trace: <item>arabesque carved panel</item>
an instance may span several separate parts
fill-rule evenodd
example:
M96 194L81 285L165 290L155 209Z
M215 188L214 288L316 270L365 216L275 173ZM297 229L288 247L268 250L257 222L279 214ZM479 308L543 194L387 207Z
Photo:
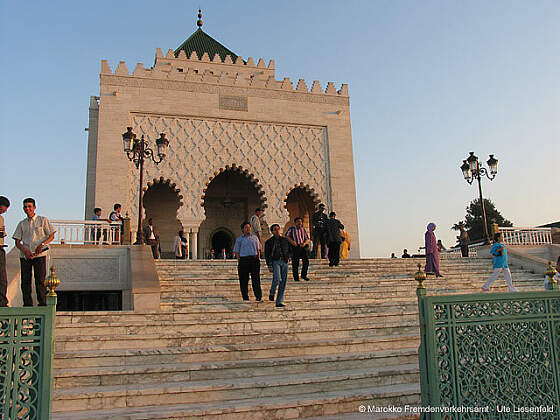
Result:
M488 407L489 411L484 414L475 412L441 413L441 419L503 419L527 419L527 412L514 412L515 408L538 407L541 411L532 414L534 419L558 419L560 384L560 324L559 301L556 295L536 292L513 298L506 295L490 299L484 297L461 300L461 296L429 296L424 303L432 319L427 320L426 341L428 369L427 375L430 386L427 404L445 407ZM498 410L497 406L511 408L507 415Z
M243 168L255 177L262 186L266 200L268 220L284 220L288 217L284 205L284 199L293 186L302 183L312 189L322 201L329 200L328 181L329 171L325 127L275 124L271 123L133 114L132 125L138 136L145 135L152 144L161 132L165 132L170 140L169 153L165 161L158 166L151 163L145 165L145 185L154 179L164 178L176 183L185 204L178 209L177 219L203 221L205 216L201 201L207 181L221 168L234 164ZM129 170L129 202L134 203L138 198L136 168L130 163Z
M35 420L39 420L38 404L40 395L41 365L41 356L44 324L44 316L14 316L0 318L0 418L13 418Z

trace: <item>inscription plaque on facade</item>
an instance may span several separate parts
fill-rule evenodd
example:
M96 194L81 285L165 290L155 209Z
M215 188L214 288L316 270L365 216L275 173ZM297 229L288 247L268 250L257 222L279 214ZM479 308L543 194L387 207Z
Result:
M248 101L247 97L239 96L224 95L220 95L219 100L219 108L226 110L243 111L248 112Z

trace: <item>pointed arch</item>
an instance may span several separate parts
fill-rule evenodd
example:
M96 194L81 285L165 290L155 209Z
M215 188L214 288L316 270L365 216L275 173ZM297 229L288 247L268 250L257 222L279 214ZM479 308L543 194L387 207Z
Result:
M182 229L182 224L178 217L179 210L183 204L182 200L183 196L179 194L180 190L176 186L170 179L159 178L155 178L144 187L143 204L145 218L143 224L151 218L159 235L161 249L164 257L169 257L174 255L173 250L173 243L178 230Z
M211 250L207 248L212 243L212 239L217 228L227 229L230 233L240 233L240 224L245 220L249 220L254 213L256 208L266 208L266 198L263 187L257 178L246 169L234 164L221 167L213 172L203 189L200 198L200 204L204 209L204 219L199 227L199 235L202 255L207 255Z
M206 195L209 186L215 178L225 172L229 172L241 175L245 178L255 187L263 208L267 207L266 200L267 202L267 198L265 194L263 185L259 181L249 170L245 169L241 166L234 164L230 165L226 165L214 171L212 175L208 179L202 191L202 195L200 197L200 206L205 207Z
M308 232L311 233L312 226L311 217L316 208L321 201L315 191L309 185L303 183L296 184L285 194L284 201L284 207L287 211L289 215L289 219L284 227L284 231L294 224L295 217L301 217Z
M285 193L283 201L284 203L284 208L288 209L287 208L287 203L289 195L296 189L300 189L305 192L309 194L309 196L313 202L313 204L316 208L321 202L320 199L314 188L310 187L309 184L305 184L302 182L298 184L295 184Z
M157 184L165 185L169 187L172 192L176 193L179 200L179 207L183 206L183 195L179 194L181 191L176 185L176 184L168 178L167 179L163 177L153 178L152 181L148 181L146 186L143 189L143 193L147 192L149 188L154 186Z

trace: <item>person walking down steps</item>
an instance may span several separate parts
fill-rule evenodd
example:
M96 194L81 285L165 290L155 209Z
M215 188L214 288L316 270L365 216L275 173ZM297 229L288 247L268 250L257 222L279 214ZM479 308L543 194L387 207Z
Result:
M262 291L260 283L260 266L261 244L257 236L251 233L251 227L250 222L246 221L241 224L241 229L244 234L237 238L234 247L233 252L238 261L238 274L241 292L243 301L249 301L248 289L249 275L251 278L252 288L256 301L259 302L262 300Z
M272 237L265 242L265 258L269 271L273 273L273 278L269 295L269 300L274 301L277 287L278 293L276 299L276 307L284 307L283 300L284 293L287 281L288 269L288 264L291 254L291 247L287 238L280 235L280 226L277 224L273 224L270 229L272 233Z
M302 260L301 278L306 281L310 280L308 276L309 260L307 252L310 239L308 234L303 225L303 219L297 216L294 220L295 226L290 227L286 233L286 237L292 246L292 270L294 281L299 282L299 260Z
M517 292L517 290L513 284L510 270L508 264L507 247L502 243L503 239L503 235L499 232L494 235L494 243L490 250L490 253L493 257L493 272L491 275L482 287L482 292L488 292L492 284L498 277L501 272L503 273L510 292Z
M326 227L327 244L328 250L329 267L334 267L339 265L340 261L340 246L342 242L341 232L344 228L343 224L336 218L336 214L333 210L329 215L329 219L327 220Z

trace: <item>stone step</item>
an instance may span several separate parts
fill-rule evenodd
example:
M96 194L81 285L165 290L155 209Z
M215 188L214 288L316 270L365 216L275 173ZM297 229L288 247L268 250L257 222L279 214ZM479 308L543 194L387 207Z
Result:
M294 296L294 300L290 300L291 293L286 292L284 303L296 310L305 307L313 306L318 307L331 304L336 305L350 306L371 304L377 302L390 302L394 299L404 299L402 298L415 299L415 293L383 292L376 293L374 297L371 297L366 294L353 294L347 295L343 294L339 296L335 293L329 296L321 295L313 295L301 294ZM214 295L195 297L184 296L166 297L161 297L161 308L165 310L173 309L177 309L181 307L192 307L196 305L200 307L205 307L212 310L238 304L245 305L254 305L259 306L274 305L267 300L260 302L255 302L251 291L249 294L251 300L248 302L243 302L240 295L231 294L226 296L224 295ZM481 291L478 285L474 287L453 288L449 287L444 289L428 289L428 294L442 294L477 293ZM533 286L523 286L516 283L516 287L521 291L531 291L540 290L540 288ZM507 286L504 284L493 287L493 292L508 292ZM267 299L265 293L264 299Z
M360 405L372 405L381 406L396 405L403 406L407 404L416 405L420 404L420 393L419 384L402 384L374 387L365 387L358 389L320 392L278 397L265 397L221 402L217 405L215 402L160 406L146 406L138 408L131 407L95 410L91 409L84 411L72 411L52 414L52 420L154 420L158 419L173 420L197 420L202 419L227 420L249 420L288 419L301 418L339 413L354 413Z
M415 273L418 269L418 264L399 266L368 264L344 265L337 267L332 267L310 264L308 269L316 272L335 275L346 273L381 272L400 274L407 273ZM234 265L219 267L183 266L161 266L156 265L157 271L161 273L182 273L187 274L192 273L196 274L207 273L221 274L226 273L237 273L237 264ZM440 265L441 271L458 272L464 272L480 270L492 270L492 263L489 259L475 264L447 263L445 262ZM519 265L512 265L509 269L521 271L525 270ZM260 265L261 271L267 271L267 266L262 260ZM292 272L292 264L288 263L289 272ZM424 268L424 264L421 264L421 268ZM301 262L299 265L301 269Z
M383 336L372 336L340 339L336 338L300 341L291 341L285 340L281 342L219 345L208 345L204 346L194 345L186 347L110 349L93 349L73 351L55 351L54 368L67 368L109 366L128 366L136 364L180 363L224 361L321 355L353 353L417 347L419 342L419 335L413 333Z
M410 321L417 320L417 312L412 307L410 311L405 311L390 307L379 313L356 314L352 315L328 316L323 318L311 317L287 319L262 319L246 320L228 319L227 321L210 319L205 322L192 320L176 321L171 323L167 321L155 321L146 319L129 322L87 323L58 325L55 331L57 338L67 336L77 336L104 335L108 336L121 335L156 334L165 331L166 334L184 334L192 332L196 333L213 331L220 332L231 332L236 331L240 332L279 329L283 331L290 331L310 327L319 328L327 326L345 326L352 329L354 325L379 325L387 321L404 320Z
M350 270L317 270L309 268L307 273L319 278L349 278L353 277L360 278L364 277L377 278L387 278L391 277L412 279L417 270L380 270L363 268ZM237 277L237 268L232 270L222 271L160 270L158 270L159 276L164 279L175 277L179 277L187 279L205 279L206 277L220 279ZM485 267L474 267L469 269L461 268L453 268L441 269L441 273L449 275L464 275L470 273L483 274L492 272L492 266ZM511 273L531 273L527 270L511 268ZM261 267L260 271L261 275L268 275L272 273L265 267ZM291 278L293 273L289 267L288 273Z
M414 279L409 276L398 277L396 276L388 276L383 278L368 276L360 277L354 276L330 278L324 277L319 277L309 274L310 282L304 281L294 282L293 277L288 275L288 284L302 284L320 287L380 287L397 286L405 288L417 286ZM164 288L186 286L194 288L199 287L220 287L238 284L238 277L232 276L225 278L213 278L208 277L203 279L185 278L176 277L174 278L166 278L160 277L160 285ZM454 284L461 284L467 282L477 283L478 282L483 282L489 277L491 273L471 273L469 274L462 274L450 275L446 274L444 278L436 279L430 276L426 281L425 285ZM543 282L543 276L537 274L527 273L518 273L512 272L512 277L514 282ZM270 283L272 280L272 276L262 272L260 278L261 282Z
M335 271L323 270L316 270L309 268L308 272L312 275L321 278L336 278L363 277L380 278L387 277L405 278L412 279L416 270L407 271L367 269L339 270ZM207 277L219 279L226 278L237 277L237 269L233 270L212 272L187 270L183 271L175 270L158 270L159 275L164 279L172 277L179 277L187 279L203 279ZM484 274L493 272L491 266L486 267L475 267L466 270L463 268L441 270L442 273L449 275L464 275L468 273ZM261 267L260 273L264 275L269 275L270 271L265 267ZM527 270L517 269L511 269L512 273L523 273ZM292 276L292 269L287 272Z
M282 309L275 309L273 302L254 303L234 302L226 306L207 305L184 307L179 311L171 313L163 312L103 311L79 312L57 312L57 327L64 326L87 324L96 324L101 325L115 323L121 323L129 325L141 325L146 322L203 322L209 320L220 322L230 322L267 320L312 319L345 316L349 315L382 313L386 311L406 311L417 310L416 297L403 300L393 300L389 302L377 302L373 301L367 304L349 307L331 304L326 304L321 306L311 305L297 309L288 306Z
M340 275L321 275L317 273L309 272L310 284L340 286L381 286L389 284L398 284L403 285L414 284L414 273L394 274L379 274L371 273ZM225 285L238 281L238 277L236 273L232 273L219 276L206 274L199 277L177 273L167 275L159 273L159 278L162 286L173 285L204 285L215 284L216 286ZM443 278L436 278L430 275L427 279L428 283L433 282L437 283L458 282L479 280L488 278L491 274L491 270L484 270L469 272L445 272ZM523 271L511 270L513 279L526 281L529 280L542 280L542 275ZM267 271L261 271L260 276L262 281L271 281L272 277L271 273ZM291 273L288 276L288 282L293 282L293 277Z
M416 267L418 263L425 265L426 258L396 259L381 258L377 259L363 258L361 259L340 260L340 265L335 269L358 266L378 266L401 267ZM233 259L225 260L175 260L168 259L164 260L154 260L157 267L175 267L212 268L237 267L237 260ZM460 258L440 258L440 265L455 265L466 266L491 263L490 253L487 257ZM330 268L328 260L324 259L309 259L309 265ZM261 263L264 264L265 260L261 258Z
M343 263L337 267L329 267L328 264L317 264L310 262L309 269L327 273L354 272L358 272L366 270L383 270L388 272L403 273L417 272L419 263L423 269L426 260L418 260L410 264L391 264L359 262L353 264ZM201 265L200 263L169 265L156 262L156 267L159 272L190 272L194 273L211 272L215 273L230 272L236 272L237 268L237 262L232 262L228 264ZM445 270L457 270L468 271L472 269L490 269L492 265L491 259L480 259L480 260L469 262L465 262L457 260L440 261L440 269ZM521 269L522 265L512 264L509 268L513 270ZM266 269L266 264L264 260L261 260L261 269ZM290 270L292 266L290 262L289 266Z
M381 265L401 266L404 265L415 265L418 263L425 263L425 257L420 258L403 259L399 258L366 258L341 260L339 268L346 266L374 264ZM209 267L237 266L237 260L233 259L223 260L211 260L207 259L191 260L161 259L155 260L156 266L186 266ZM490 261L490 255L488 255L489 258L474 257L464 258L448 258L440 259L441 263L450 264L458 264L465 265L486 262ZM327 259L309 259L310 264L313 265L328 267L329 263ZM264 258L260 260L264 263Z
M140 383L174 382L179 381L197 381L201 380L267 376L272 375L284 375L355 369L364 369L405 364L418 364L417 348L405 348L371 353L349 353L337 355L292 357L272 359L258 359L229 361L223 362L151 364L81 368L62 368L54 370L55 387L59 389L91 386L124 385Z
M415 288L416 285L415 280L408 276L401 278L397 278L394 276L382 279L369 277L359 278L355 276L351 276L347 278L319 278L315 277L310 274L311 281L306 281L294 282L292 276L288 276L288 284L313 286L326 288L331 287L347 287L351 288L360 287L386 287L397 286L403 288ZM160 283L163 288L180 287L202 288L215 287L227 287L235 284L239 284L237 277L231 276L232 277L221 279L209 278L201 279L179 278L160 278ZM468 282L474 283L483 282L490 276L490 273L483 273L479 274L464 274L453 276L446 275L443 279L434 279L430 277L427 279L425 285L457 284L458 285ZM521 275L512 271L512 276L515 283L520 282L525 283L538 282L542 282L544 278L540 275L527 273ZM261 282L268 283L272 282L272 277L268 275L261 275Z
M166 330L162 333L113 334L82 336L69 335L65 336L56 334L55 351L63 351L97 349L124 349L135 348L139 349L214 345L226 345L264 343L277 343L283 340L300 341L316 340L327 336L333 339L340 339L360 337L369 337L417 333L419 329L417 320L413 317L402 319L396 316L394 320L384 320L382 324L374 325L332 326L328 325L300 327L292 330L285 330L280 328L252 330L248 327L231 330L207 330L203 332L173 331Z
M353 272L349 273L323 273L310 270L307 275L314 281L329 282L337 284L343 282L348 282L353 283L364 282L376 284L389 281L406 281L413 282L415 272L373 272L368 270L360 273ZM158 277L163 284L172 281L187 281L195 283L199 282L204 283L210 281L215 281L220 282L239 279L236 271L227 273L202 273L198 274L189 272L184 273L180 272L166 273L160 271ZM458 279L463 279L483 277L487 277L491 275L492 269L479 269L481 270L463 271L446 271L441 273L446 276L438 281ZM511 270L513 277L531 277L536 274L523 270ZM264 269L259 272L262 279L272 279L272 273ZM289 270L288 279L293 280L293 273ZM434 275L428 275L428 279L435 279Z
M140 383L128 385L124 388L118 385L112 386L74 388L55 390L53 397L52 412L106 408L107 406L138 407L149 405L190 404L202 402L236 400L294 395L323 392L333 389L342 390L359 389L365 387L417 383L419 372L417 364L402 364L404 365L348 370L306 373L297 375L280 375L261 377L250 377L199 381L167 382L151 384Z
M394 293L415 295L416 289L413 284L389 283L382 285L376 285L362 284L333 286L314 282L297 282L291 281L286 284L285 294L294 293L300 295L330 295L334 297L344 294L366 294L374 297L388 292ZM162 297L172 297L176 295L193 297L222 295L226 296L231 295L240 296L239 281L232 281L221 285L212 284L202 285L193 285L186 283L171 285L162 285L161 290ZM459 289L463 292L470 289L474 290L479 289L486 279L467 279L455 282L448 282L430 283L426 285L427 291L447 289ZM520 287L541 287L542 279L517 279L514 284ZM270 281L261 280L261 287L263 294L270 291ZM495 282L496 287L504 287L506 282Z

